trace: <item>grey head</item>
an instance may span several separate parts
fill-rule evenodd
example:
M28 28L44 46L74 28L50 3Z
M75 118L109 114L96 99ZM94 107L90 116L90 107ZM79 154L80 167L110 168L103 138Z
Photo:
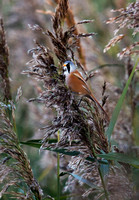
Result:
M66 61L65 63L64 61L63 67L63 71L65 76L69 75L69 74L77 69L77 68L74 64L74 63L70 61Z

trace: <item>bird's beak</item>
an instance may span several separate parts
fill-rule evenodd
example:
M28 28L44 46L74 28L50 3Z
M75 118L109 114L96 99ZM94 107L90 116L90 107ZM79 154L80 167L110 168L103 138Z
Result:
M67 65L65 64L63 64L63 67Z

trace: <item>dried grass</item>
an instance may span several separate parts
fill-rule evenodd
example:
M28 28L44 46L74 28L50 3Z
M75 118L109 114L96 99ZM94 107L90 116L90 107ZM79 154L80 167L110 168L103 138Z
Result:
M5 108L4 107L0 107L0 154L1 156L5 155L5 157L2 162L2 160L1 159L0 170L0 181L3 185L2 189L0 193L1 198L3 194L8 193L17 198L22 199L33 199L33 195L37 199L41 199L42 195L42 191L39 185L35 179L32 172L29 161L25 153L21 147L20 147L18 139L15 132L13 131L13 127L14 128L9 120L6 116ZM15 192L9 192L7 191L10 186L13 186L17 188L21 188L20 183L25 184L28 186L26 187L21 187L24 192L25 196L21 192L20 194ZM13 160L10 163L9 160Z
M139 2L137 1L128 5L125 9L123 8L111 11L116 12L120 14L115 17L111 18L107 21L107 24L111 24L114 23L118 24L118 28L114 31L115 37L111 39L109 43L106 46L104 50L105 53L107 51L118 42L119 42L126 36L126 32L125 34L121 34L117 35L118 32L123 29L130 29L133 31L132 35L135 36L139 31ZM133 54L138 56L139 50L138 51L139 42L135 42L129 46L124 48L117 56L121 59L125 57L127 57Z

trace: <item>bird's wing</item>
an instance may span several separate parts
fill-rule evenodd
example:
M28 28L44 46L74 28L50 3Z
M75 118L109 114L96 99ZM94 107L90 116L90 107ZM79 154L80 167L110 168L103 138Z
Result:
M83 82L82 86L90 95L91 92L88 87L86 82L82 76L78 71L74 72L73 75L74 75L80 80Z
M74 75L84 83L86 84L85 80L83 78L79 72L77 71L72 74Z

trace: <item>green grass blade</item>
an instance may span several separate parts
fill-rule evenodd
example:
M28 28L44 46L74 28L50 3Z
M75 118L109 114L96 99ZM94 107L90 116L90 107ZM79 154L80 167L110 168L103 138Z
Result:
M114 129L114 127L117 121L118 117L120 111L124 100L129 86L133 77L135 70L139 61L139 58L138 58L135 64L128 80L126 84L122 94L118 101L117 105L116 106L112 115L112 116L108 129L106 130L106 134L108 138L108 140L110 143L110 139Z
M105 67L124 67L124 65L120 64L116 64L112 63L114 64L104 64L96 67L88 72L88 74L90 74L94 71L99 70L97 69L101 69Z
M34 141L36 140L32 141L34 140L29 140L31 141L24 142L20 142L20 144L25 145L32 146L30 147L40 148L42 144L41 143L39 140Z
M61 154L57 153L57 199L60 200L60 175L59 177L60 173L60 155ZM60 130L58 130L57 135L57 139L59 143L60 140Z
M119 161L117 162L127 163L134 166L139 166L139 158L130 156L125 154L113 152L106 154L97 154L97 157L103 158L108 160Z
M42 144L42 139L36 139L32 140L29 140L25 142L20 142L20 144L31 146L31 147L40 148ZM57 139L47 139L48 144L57 143Z
M73 173L67 172L63 172L59 175L62 176L63 176L67 174L72 176L79 181L80 181L93 188L98 189L100 190L101 189L90 181L86 179L85 179L78 175Z

